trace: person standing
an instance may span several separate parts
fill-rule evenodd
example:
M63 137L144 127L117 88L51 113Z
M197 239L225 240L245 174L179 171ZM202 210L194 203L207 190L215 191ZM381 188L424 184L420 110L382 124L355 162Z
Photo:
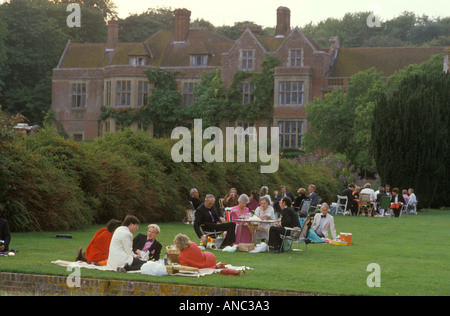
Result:
M353 193L355 190L355 185L352 183L350 183L347 188L343 190L341 195L344 196L346 196L348 201L348 207L350 210L352 215L355 216L357 215L358 209L358 204L354 197Z

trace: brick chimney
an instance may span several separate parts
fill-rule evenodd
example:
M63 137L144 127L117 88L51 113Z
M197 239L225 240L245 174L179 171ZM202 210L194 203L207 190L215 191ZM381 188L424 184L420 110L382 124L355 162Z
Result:
M290 9L286 7L279 7L277 10L277 18L276 33L276 37L286 37L290 32Z
M186 40L187 36L189 32L190 24L190 17L191 13L189 10L185 9L176 9L175 11L174 9L175 19L174 40L175 43L184 43Z
M108 33L107 44L107 48L113 48L118 41L118 38L119 24L117 20L111 19L112 20L108 21Z

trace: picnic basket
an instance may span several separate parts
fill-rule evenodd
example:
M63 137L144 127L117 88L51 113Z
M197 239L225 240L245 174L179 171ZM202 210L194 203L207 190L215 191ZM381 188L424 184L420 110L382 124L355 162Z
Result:
M169 260L173 263L179 263L178 256L179 258L180 251L175 246L171 245L167 246L166 247L166 253Z

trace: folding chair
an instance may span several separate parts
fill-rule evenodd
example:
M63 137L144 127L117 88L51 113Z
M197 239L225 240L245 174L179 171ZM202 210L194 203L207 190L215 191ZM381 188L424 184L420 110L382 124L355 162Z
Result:
M373 217L374 207L371 201L370 200L370 194L365 193L361 193L359 197L360 203L357 215L358 217L362 209L366 210L368 213L369 216L371 214Z
M346 215L348 204L348 198L347 196L343 196L337 195L337 202L338 208L336 211L336 215L341 214ZM345 201L345 203L341 202L344 201Z
M285 234L280 236L282 239L281 249L284 249L284 243L286 242L290 242L290 249L292 249L292 243L297 242L299 249L299 253L301 252L300 247L300 243L304 241L306 248L306 254L307 252L307 244L311 242L310 241L307 237L312 224L311 219L310 217L307 217L302 227L297 227L293 228L285 227Z
M386 212L389 212L389 218L391 214L390 205L390 197L388 196L382 196L380 201L380 205L379 205L378 209L382 209Z
M311 201L307 200L303 199L305 200L302 200L302 203L300 207L300 211L305 211L309 212L310 204L311 206Z

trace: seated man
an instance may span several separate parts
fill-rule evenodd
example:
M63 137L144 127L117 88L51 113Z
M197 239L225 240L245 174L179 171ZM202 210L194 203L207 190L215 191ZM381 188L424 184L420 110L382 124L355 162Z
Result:
M7 220L1 217L4 209L3 208L1 204L0 207L0 252L5 252L9 251L9 246L11 239L11 237L9 225Z
M282 251L281 246L283 240L279 235L284 235L286 231L285 227L293 228L296 227L300 227L300 224L298 216L295 211L291 206L292 202L289 197L283 197L279 203L281 211L281 219L276 226L270 227L269 234L269 239L268 243L270 247L274 247L273 248L272 252L278 253L278 252Z
M190 196L189 201L191 201L193 205L195 211L202 203L199 198L199 193L197 189L196 188L192 188L190 192Z
M334 222L334 218L329 213L329 206L327 203L323 203L321 207L321 213L317 213L314 217L312 225L312 227L316 233L319 237L328 238L328 231L331 231L332 236L333 240L336 240L336 231Z
M399 195L399 190L398 188L394 188L392 191L391 202L391 210L393 210L395 217L399 217L401 212L402 207L405 203L403 196L400 193Z
M308 188L308 194L306 200L312 201L311 202L310 207L310 211L314 210L317 205L319 202L319 197L317 193L315 192L316 188L315 185L311 184Z
M134 238L133 243L133 251L141 260L145 260L147 261L151 260L158 261L160 257L162 246L156 239L160 232L160 227L155 224L150 224L148 227L147 235L139 234Z
M275 200L273 206L275 211L280 213L281 211L279 204L282 198L287 196L288 197L293 201L295 200L295 198L291 192L287 192L286 188L283 184L280 188L280 193L275 196ZM273 193L277 193L279 192L275 192Z
M147 261L140 260L133 252L132 245L133 247L133 234L138 231L140 222L135 216L127 215L124 220L121 226L116 229L114 233L111 241L109 254L107 264L109 268L122 272L140 270L141 266Z
M232 245L235 241L235 234L236 224L231 222L225 222L224 218L220 219L213 207L215 201L215 197L210 194L206 195L204 203L198 207L196 211L194 223L194 229L196 233L199 238L206 238L206 236L201 229L207 230L206 231L210 230L223 231L227 231L226 236L220 248Z

